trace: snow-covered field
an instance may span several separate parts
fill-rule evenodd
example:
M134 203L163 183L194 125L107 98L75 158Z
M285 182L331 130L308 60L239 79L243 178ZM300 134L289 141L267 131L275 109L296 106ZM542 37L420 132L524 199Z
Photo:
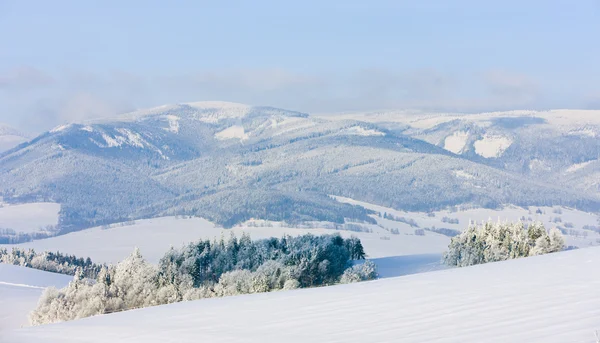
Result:
M380 258L411 255L434 254L438 255L447 249L450 238L431 231L424 231L423 236L414 234L417 229L445 228L461 231L467 227L470 221L480 222L489 220L516 221L522 218L542 221L547 228L557 225L572 225L573 235L566 235L566 244L582 247L599 244L600 234L581 228L586 225L598 226L598 215L565 208L538 207L524 208L508 206L501 210L483 209L472 209L456 211L440 211L429 214L422 212L406 212L340 197L335 197L339 201L359 205L380 213L413 220L419 227L412 226L405 222L373 216L377 221L377 225L367 224L355 224L372 232L358 232L328 229L326 223L316 224L315 228L290 228L276 222L251 221L231 229L223 229L206 220L199 218L188 218L164 217L137 221L132 225L113 225L109 228L98 227L64 235L17 245L24 248L33 248L38 251L57 251L83 257L90 257L93 261L101 263L116 263L130 254L136 246L150 262L156 263L171 246L176 247L200 239L227 239L232 233L239 237L245 231L254 239L311 233L317 235L338 232L345 237L356 236L362 240L369 258ZM560 218L561 223L555 223L556 218Z
M347 198L335 196L338 201L361 206L379 212L414 220L422 228L446 228L461 231L468 227L470 222L495 221L504 221L515 222L524 218L524 222L541 221L547 229L558 226L572 230L573 235L565 235L566 244L581 247L593 245L600 245L600 233L582 229L586 226L599 226L600 215L563 207L541 207L533 206L526 208L509 205L500 210L479 208L452 211L448 210L434 212L430 213L401 211ZM375 218L385 228L397 227L406 232L415 231L407 223ZM426 231L426 236L434 234Z
M411 234L393 235L378 226L370 225L374 232L370 233L318 228L314 229L280 227L275 222L269 227L252 227L244 226L227 229L218 228L210 222L200 218L176 219L174 216L137 221L134 225L118 226L107 229L99 227L42 240L16 245L25 248L33 248L37 251L57 251L84 257L89 257L95 262L116 263L130 254L135 247L139 247L143 256L150 262L157 262L171 246L177 247L199 239L219 239L222 235L226 240L232 233L239 237L246 231L254 239L277 237L284 235L299 235L307 233L318 234L328 234L339 232L343 237L356 236L360 238L370 258L377 258L404 255L421 254L439 254L447 248L448 238L442 235L418 236Z
M0 333L0 341L16 343L59 342L126 342L130 343L169 342L443 342L538 342L542 343L595 342L594 331L600 329L600 275L597 271L600 260L600 248L590 248L535 257L347 285L194 301L94 317L76 321Z
M501 156L502 154L512 143L510 139L506 137L498 136L485 136L480 140L479 140L474 143L475 151L478 154L486 158L497 157Z
M28 325L28 314L35 308L39 298L44 288L50 286L54 286L61 288L67 285L73 277L69 276L22 267L4 264L0 264L0 332L5 330L14 329ZM0 340L0 342L10 342L8 341Z
M458 154L460 154L465 147L467 142L468 137L469 137L467 132L456 132L452 135L445 138L444 145L444 149L452 152Z
M29 203L16 205L0 204L0 228L8 228L20 232L29 233L39 231L40 228L44 228L49 225L54 226L58 224L59 213L60 209L60 204L54 203Z
M268 334L269 329L293 333L292 342L296 339L327 341L365 341L356 337L369 337L368 341L393 341L397 338L404 342L525 341L545 341L546 333L540 329L526 330L523 322L530 320L541 328L544 321L580 335L582 339L566 339L575 342L593 342L593 329L585 314L600 323L600 311L594 312L584 304L588 300L597 305L600 297L589 299L594 290L583 272L600 262L600 249L594 248L510 262L396 278L397 276L441 270L440 255L447 248L450 238L427 230L420 236L414 230L425 228L447 228L461 231L467 227L470 221L501 220L541 220L548 227L568 224L578 236L566 236L568 244L583 247L596 244L599 234L581 229L585 225L598 225L597 215L566 208L506 206L503 210L477 209L439 211L434 213L405 212L336 196L338 201L360 205L395 218L388 219L373 215L378 225L353 223L369 232L358 232L328 228L328 223L313 223L315 228L291 228L277 222L249 221L231 229L223 229L202 218L163 217L96 228L18 245L39 251L50 250L90 258L99 263L117 263L138 247L150 262L156 263L171 246L177 247L199 239L227 239L232 233L238 236L245 232L255 239L286 235L341 233L345 238L353 235L360 238L368 255L377 264L382 280L365 284L197 302L131 312L118 315L125 324L117 328L114 337L107 331L101 340L143 342L148 338L164 341L169 334L174 341L186 341L197 333L199 317L205 321L199 326L207 330L200 337L210 341L278 341L283 333ZM34 309L44 286L64 287L72 277L0 264L0 331L27 326L27 314ZM16 333L0 342L31 342L28 335L42 335L47 342L79 340L86 330L94 331L96 326L114 326L111 315ZM232 332L228 322L218 327L216 319L207 319L212 310L222 321L232 316L232 323L243 322L243 317L237 313L250 314L264 301L266 310L285 316L305 327L316 328L314 337L283 322L259 326L253 319ZM4 215L14 223L27 218L27 206L38 210L46 206L46 213L57 215L59 208L52 208L50 203L4 207ZM345 316L342 321L362 322L361 329L347 328L336 320L338 330L313 323L318 318L323 321L331 313ZM528 287L543 289L544 294L531 294L533 302L525 302ZM518 308L523 320L510 319L508 312L510 306ZM472 317L481 317L483 329L469 329L467 323L474 323ZM280 302L299 307L300 316L281 307ZM136 336L138 330L155 330L164 329L165 333L149 331L148 335ZM552 299L555 292L557 298L565 297L573 304ZM340 332L347 329L358 330L354 336ZM61 336L60 330L73 330L73 335ZM563 311L567 316L564 321L556 319ZM494 318L499 318L498 329L494 332ZM551 270L557 281L552 281L546 270ZM265 317L264 323L274 323L272 317ZM151 322L156 317L169 319L165 321ZM517 336L503 336L506 329ZM372 317L381 318L382 322L371 322ZM354 315L364 310L365 318ZM583 339L585 327L590 338ZM333 304L324 303L323 299L332 299ZM567 271L569 262L576 270ZM412 220L412 225L397 218ZM540 307L550 310L537 313ZM562 339L579 336L557 336ZM492 294L505 300L499 302ZM180 324L171 318L181 318ZM171 331L181 331L181 337ZM359 336L360 332L374 336ZM484 308L491 309L489 316Z

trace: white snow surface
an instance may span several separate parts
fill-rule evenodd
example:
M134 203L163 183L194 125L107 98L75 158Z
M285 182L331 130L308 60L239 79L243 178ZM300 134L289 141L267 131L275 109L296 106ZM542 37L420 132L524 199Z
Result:
M166 130L171 132L173 133L177 133L179 132L180 126L179 122L180 118L178 116L172 115L166 115L165 118L168 122L169 126Z
M378 224L357 224L373 232L358 232L331 229L331 223L313 223L312 228L302 227L287 227L280 222L257 221L249 221L231 229L223 229L202 218L187 218L163 217L136 221L133 225L117 224L107 228L98 227L54 237L16 245L23 248L33 248L37 251L58 251L83 257L89 257L96 263L116 263L130 254L136 246L148 261L156 263L171 246L178 248L185 244L201 239L218 239L222 236L227 239L232 233L239 237L245 232L255 239L310 233L317 235L339 233L344 237L356 236L361 239L369 257L374 259L413 255L434 254L439 255L447 249L451 238L426 230L424 236L415 235L416 227L411 227L408 223L386 219L373 215ZM339 201L359 205L378 212L414 220L422 228L446 228L462 231L468 226L470 221L478 222L487 221L517 221L521 218L531 221L541 221L548 229L557 225L553 222L556 217L561 219L560 225L572 224L572 230L578 236L566 235L567 244L582 247L597 245L598 233L581 229L586 225L597 226L598 215L567 208L539 207L543 214L537 214L538 207L522 208L514 206L507 206L499 210L481 208L437 211L431 216L423 212L407 212L341 197L333 197ZM458 177L463 177L467 181L469 174L456 171ZM458 220L458 223L444 221L444 218ZM393 234L391 230L397 230L397 234ZM0 246L9 248L10 244Z
M317 125L315 121L300 117L285 117L280 120L276 122L270 127L275 130L272 135L277 136L288 133L290 132L307 128Z
M16 329L23 326L28 326L28 315L36 306L39 298L42 292L45 287L54 286L58 288L64 287L72 280L71 276L64 275L37 270L29 268L5 264L0 264L0 339L2 331ZM0 342L10 342L1 339Z
M60 207L61 208L60 204L54 203L27 203L29 204L9 205L3 205L0 209L0 228L9 228L19 232L29 233L39 231L39 229L50 225L54 226L58 224Z
M186 105L205 112L197 120L210 123L216 123L223 119L242 118L248 114L252 108L252 106L243 104L229 102L215 101L205 101L201 102L186 103Z
M119 128L115 130L121 135L115 135L114 137L105 133L100 134L107 145L100 144L92 139L91 140L101 147L105 148L109 148L120 147L124 145L128 145L134 147L140 148L144 148L148 143L142 138L140 134L124 128Z
M532 343L595 342L594 331L598 330L600 321L600 275L597 271L600 260L600 248L584 249L457 269L453 269L347 285L192 301L88 318L76 321L28 328L0 333L0 341L15 343L121 342L136 343L167 342L405 342L477 342L496 343L515 342Z
M359 126L353 126L351 127L346 129L341 132L343 134L351 135L364 136L384 136L387 135L383 132L373 129L367 129L363 127Z
M449 136L445 138L444 145L444 149L445 149L456 154L462 153L467 143L469 137L469 133L465 131L458 131Z
M126 142L130 145L137 147L143 148L144 146L144 141L141 136L137 133L133 132L130 130L122 128L120 128L115 130L124 136L122 137L117 136L116 138L122 141Z
M62 124L64 125L60 125L50 130L51 133L55 133L63 131L70 127L73 124Z
M592 160L594 161L587 161L582 163L574 164L567 168L566 171L567 173L571 173L577 171L586 167L592 163L596 161L597 160Z
M398 122L405 123L415 128L426 129L432 128L437 125L458 119L471 121L477 124L481 127L487 127L492 120L502 117L536 117L544 119L549 124L561 128L566 133L585 135L592 136L597 136L597 131L590 126L600 126L600 110L591 110L557 109L559 110L540 111L522 110L491 112L469 114L463 113L442 113L418 111L384 110L385 111L327 114L320 114L319 117L338 120L358 120L375 123L382 122Z
M590 137L595 138L597 135L596 131L593 130L589 128L582 128L584 129L579 129L571 131L568 133L571 135L587 136Z
M241 226L230 229L223 229L206 220L199 218L177 219L173 216L136 221L134 225L116 226L106 229L99 227L41 240L15 245L22 248L32 248L38 251L57 251L78 256L89 257L96 263L117 263L129 255L135 247L139 248L145 259L156 264L171 246L178 248L185 244L202 239L218 239L222 236L227 239L232 233L239 237L246 231L253 239L276 237L287 235L300 235L310 233L317 235L339 233L344 237L356 236L360 238L370 258L378 258L405 255L422 254L441 254L446 248L449 241L447 237L436 234L424 236L415 236L412 228L403 229L401 223L387 221L391 227L399 227L401 235L393 235L376 225L367 226L374 232L356 232L323 228L296 228L282 227L281 223L271 222L269 226L255 227ZM9 248L8 244L0 246Z
M431 216L423 212L407 212L338 196L333 196L338 201L364 207L380 213L385 213L414 220L422 228L447 228L459 231L466 229L470 222L501 221L515 222L524 219L525 223L536 221L542 222L547 229L558 226L565 226L569 224L573 226L570 230L576 235L565 235L566 244L579 247L586 247L592 245L599 245L599 234L582 229L586 226L597 226L600 218L597 214L585 212L570 208L562 207L542 207L532 206L525 208L512 205L506 205L500 209L468 208L459 208L455 211L447 210L432 212ZM409 234L415 231L408 224L380 218L373 216L379 224L388 229L395 228L399 229L401 234ZM432 239L438 235L427 230L419 243L421 249L431 244L430 251L414 251L401 255L434 253ZM454 172L456 176L468 179L468 173L459 170ZM441 248L440 253L446 250L450 238L446 238L446 245ZM450 223L443 218L458 220L458 223ZM400 236L400 240L411 236ZM560 222L554 223L558 217ZM394 238L399 236L391 235L390 237Z
M7 264L0 263L0 284L7 285L25 286L26 287L41 289L51 286L64 287L74 278L72 276L48 272L30 268Z
M453 173L456 177L469 180L472 179L476 178L475 177L474 175L467 172L463 170L454 170Z
M229 127L215 134L215 138L219 140L224 140L238 138L236 139L244 140L248 139L249 135L245 132L244 127L238 125L234 125L234 126Z
M486 158L495 158L499 157L503 154L505 150L509 148L512 143L511 139L507 137L490 135L485 135L482 139L478 140L474 143L475 152L479 155Z
M102 137L106 143L106 147L110 147L109 148L113 147L117 147L121 146L122 143L119 142L112 137L106 134L107 133L102 133Z

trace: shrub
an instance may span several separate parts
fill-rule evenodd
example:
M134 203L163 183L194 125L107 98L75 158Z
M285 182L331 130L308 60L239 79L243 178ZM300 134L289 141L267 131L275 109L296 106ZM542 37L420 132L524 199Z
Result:
M373 280L377 278L377 274L376 267L374 263L370 261L365 261L364 263L355 265L345 271L340 279L340 283L345 284L359 282L364 281Z

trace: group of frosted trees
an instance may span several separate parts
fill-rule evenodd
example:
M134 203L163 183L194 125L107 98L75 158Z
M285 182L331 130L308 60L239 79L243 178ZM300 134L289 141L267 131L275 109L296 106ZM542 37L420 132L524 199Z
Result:
M90 278L96 278L102 267L103 266L93 263L89 257L85 259L70 255L66 255L59 252L46 252L38 253L33 249L25 249L14 247L10 250L4 248L0 248L0 263L4 263L37 269L52 272L70 275L75 275L77 269L79 268L85 277Z
M95 280L86 278L79 269L73 281L63 289L49 288L43 294L36 309L30 316L31 324L36 325L76 319L95 315L196 299L265 292L323 285L357 282L377 278L377 273L374 264L368 261L361 264L352 265L352 260L364 259L365 255L361 242L356 238L344 239L337 234L321 236L308 235L292 237L275 238L253 241L246 234L239 239L233 236L227 241L222 239L218 242L200 241L188 245L180 249L170 249L156 266L144 260L138 250L115 266L103 266Z
M522 222L512 223L497 223L487 222L480 225L472 225L462 233L452 238L448 250L444 255L444 262L449 265L460 267L537 255L545 254L564 250L564 240L560 231L554 228L548 233L542 223L531 223L526 227Z

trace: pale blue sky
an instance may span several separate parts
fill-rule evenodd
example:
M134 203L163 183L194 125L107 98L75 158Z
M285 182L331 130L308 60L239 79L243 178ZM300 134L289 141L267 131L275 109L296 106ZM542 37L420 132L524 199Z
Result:
M0 120L29 131L41 130L65 121L77 120L166 103L207 100L223 100L283 107L308 112L322 112L395 108L420 108L471 111L524 108L600 108L600 0L459 1L354 1L137 1L60 1L0 0Z

